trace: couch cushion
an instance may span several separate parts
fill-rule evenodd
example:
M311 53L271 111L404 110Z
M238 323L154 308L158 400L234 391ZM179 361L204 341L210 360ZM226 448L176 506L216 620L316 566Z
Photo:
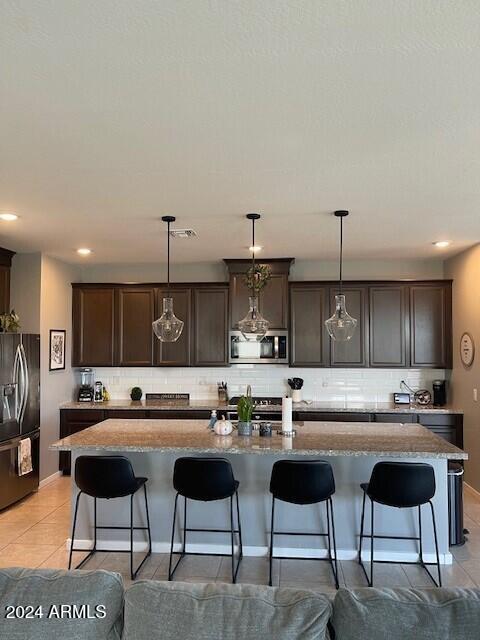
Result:
M127 590L125 596L124 640L253 640L294 640L323 640L327 623L331 612L331 605L327 598L309 591L273 588L249 585L170 583L151 581L139 581Z
M118 640L121 636L122 627L123 585L120 575L103 571L61 571L61 570L9 568L0 570L0 639L5 640L86 640ZM105 613L98 609L98 605L105 606ZM68 605L78 605L75 610ZM61 605L67 605L62 612Z
M336 635L334 640L357 640L362 637L371 640L405 640L411 638L418 640L437 640L444 638L450 640L466 640L480 637L480 589L447 588L439 589L434 588L421 590L411 589L371 589L365 588L349 591L342 589L337 593L334 602L333 625Z

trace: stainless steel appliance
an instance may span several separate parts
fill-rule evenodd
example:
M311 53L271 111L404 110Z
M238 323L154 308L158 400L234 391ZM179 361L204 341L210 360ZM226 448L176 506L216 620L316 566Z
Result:
M16 334L2 333L0 337L0 384L1 406L0 437L0 510L16 502L38 488L39 480L40 414L40 336L36 334ZM18 459L19 444L27 438L31 439L32 471L24 475L19 476Z
M94 391L95 371L90 368L81 368L80 371L80 384L77 398L79 402L92 402L94 399Z
M253 420L260 420L277 421L281 420L282 414L281 408L282 402L282 397L253 397L252 399L255 405L256 409L253 414ZM238 420L238 413L233 409L227 411L225 414L229 420ZM238 404L239 397L232 397L229 402L232 407Z
M232 364L256 364L260 363L267 364L288 364L288 331L284 330L272 330L267 332L264 338L258 342L247 342L240 331L230 331L229 336L229 362Z
M447 399L447 385L446 380L433 380L433 404L436 406L442 407L446 405Z

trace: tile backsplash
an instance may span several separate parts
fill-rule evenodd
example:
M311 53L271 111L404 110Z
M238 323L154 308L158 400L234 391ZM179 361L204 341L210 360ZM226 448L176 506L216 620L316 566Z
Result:
M253 394L259 396L283 396L289 391L287 379L294 376L304 378L303 398L316 401L379 402L387 402L392 400L392 393L400 390L400 381L405 380L412 389L425 388L432 390L432 380L445 378L445 371L436 369L304 369L278 365L239 365L226 368L96 368L96 380L101 380L108 390L112 399L128 399L132 386L140 386L144 392L188 392L192 400L217 400L217 381L227 381L230 397L244 393L248 384L252 386Z

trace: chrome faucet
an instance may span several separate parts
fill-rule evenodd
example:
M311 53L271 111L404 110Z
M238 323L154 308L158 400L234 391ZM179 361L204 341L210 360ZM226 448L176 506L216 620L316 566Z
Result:
M247 384L246 396L250 398L252 397L252 391L250 383L248 386Z

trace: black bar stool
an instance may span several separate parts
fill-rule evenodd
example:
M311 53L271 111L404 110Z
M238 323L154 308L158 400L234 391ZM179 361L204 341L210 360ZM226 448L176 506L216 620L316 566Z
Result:
M273 551L274 535L309 536L326 537L328 545L328 558L313 558L322 561L329 561L331 566L336 588L339 588L333 504L331 496L335 493L335 483L331 465L324 461L302 461L280 460L273 465L270 484L270 491L272 495L271 529L270 538L269 571L269 585L272 586L272 560L276 558L283 559L307 559L296 557L274 556ZM310 505L326 502L327 532L274 531L275 503L276 499L286 502L299 505Z
M422 566L436 586L442 586L435 513L431 500L435 494L436 488L434 470L432 466L424 463L380 462L374 466L369 483L360 484L363 491L363 498L359 552L359 562L365 574L369 586L373 587L374 543L374 539L418 540L419 545L420 562L401 562L401 564L416 564ZM374 502L397 508L407 508L418 507L418 516L419 536L398 536L376 535L374 531ZM438 573L438 583L434 578L427 566L435 563L425 563L423 557L422 526L421 506L428 503L430 505L433 527L436 555L436 564ZM370 578L367 573L362 560L362 544L364 538L370 538ZM371 534L364 534L364 524L366 496L370 498L371 510Z
M202 458L184 457L176 460L174 468L173 483L176 492L173 518L168 579L172 580L175 572L182 559L187 555L199 555L231 557L232 571L232 583L236 582L239 566L243 556L243 551L238 492L239 482L235 480L230 462L226 459L216 458ZM230 498L230 529L204 529L187 527L187 499L207 502ZM187 532L199 532L230 533L231 539L231 554L209 553L195 553L186 551ZM182 551L178 552L173 552L178 496L184 496L183 540ZM238 534L239 546L239 555L236 566L234 556L234 534ZM236 505L238 529L234 529L233 500L234 495L236 499ZM181 555L172 570L172 561L174 553Z
M101 529L114 530L130 530L130 550L107 550L109 551L130 553L130 569L131 577L133 581L146 560L151 554L152 547L146 486L147 478L135 476L130 460L122 456L81 456L76 460L75 469L75 482L80 491L77 496L75 507L68 569L71 569L73 551L85 551L81 549L75 549L74 544L77 515L80 497L83 493L94 498L94 540L93 547L88 554L75 568L79 569L96 552L97 538L97 530ZM97 526L97 499L112 499L126 496L130 496L130 526ZM134 570L133 563L133 533L136 530L148 531L148 551L139 566ZM147 527L133 526L133 499L135 494L142 486L144 491L146 517Z

